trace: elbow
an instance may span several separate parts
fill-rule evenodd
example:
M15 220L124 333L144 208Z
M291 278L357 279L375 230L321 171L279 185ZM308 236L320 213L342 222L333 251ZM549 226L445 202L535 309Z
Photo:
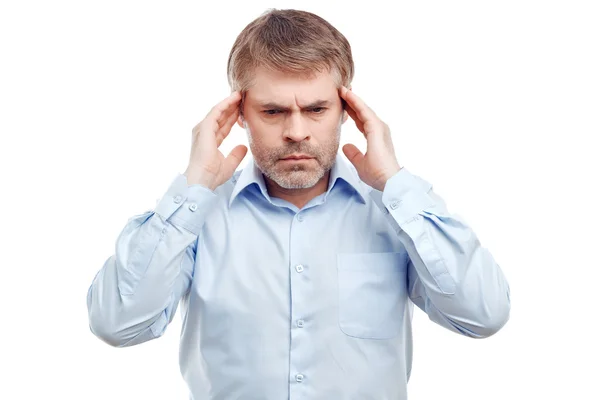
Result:
M479 339L487 338L493 336L503 328L509 320L511 307L509 298L507 295L506 300L495 302L494 306L481 302L477 308L470 307L458 315L450 316L446 314L446 319L455 331L467 337Z
M138 324L133 324L131 316L124 318L118 314L107 312L99 308L90 307L88 311L88 323L91 333L105 343L116 348L133 346L157 338L163 334L168 321L165 311L161 312L158 317Z
M469 327L461 332L467 336L477 338L487 338L492 336L499 332L506 324L510 317L511 306L510 293L510 287L506 284L505 289L497 292L494 296L490 295L473 304L477 304L476 308L470 310L471 320L467 325Z
M507 299L506 301L499 304L492 310L489 312L481 314L480 318L478 318L477 322L473 327L473 333L472 337L477 338L487 338L492 336L501 330L507 323L510 317L510 301Z
M113 347L125 347L130 339L124 330L118 328L116 323L110 321L115 317L109 318L109 315L105 314L100 309L92 307L91 302L88 301L88 323L91 333L105 343Z
M88 319L88 325L91 333L104 342L113 347L122 347L125 342L123 338L114 327L113 325L108 322L106 317L99 307L94 304L93 294L92 290L93 288L91 285L88 290L87 297Z
M478 333L478 338L487 338L492 336L501 330L502 327L508 322L509 318L509 306L503 312L493 318L486 321L481 326Z
M121 347L125 347L130 339L126 338L116 330L111 328L109 324L103 323L90 318L89 322L89 326L90 330L94 335L105 343L111 346L116 348Z
M508 321L510 317L511 304L510 299L510 289L508 286L505 293L505 296L502 296L502 301L498 301L497 306L493 315L488 318L487 328L483 332L485 335L481 337L485 338L489 337L497 333L501 328L505 326Z

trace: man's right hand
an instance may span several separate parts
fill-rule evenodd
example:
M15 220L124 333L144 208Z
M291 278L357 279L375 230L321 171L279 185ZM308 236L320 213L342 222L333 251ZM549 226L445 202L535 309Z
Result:
M226 158L218 149L223 141L229 134L239 115L239 107L241 100L241 95L239 91L235 91L228 97L213 107L203 120L192 129L192 143L189 164L184 174L187 178L188 185L200 184L214 191L219 186L229 180L247 153L247 147L243 145L237 145Z

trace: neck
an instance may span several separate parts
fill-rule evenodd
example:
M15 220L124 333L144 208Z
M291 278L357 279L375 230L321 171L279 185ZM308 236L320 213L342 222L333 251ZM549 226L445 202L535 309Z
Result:
M323 193L325 193L328 187L329 182L330 170L313 186L309 188L299 189L285 189L269 178L263 175L268 193L272 197L280 198L293 204L301 210L309 201Z

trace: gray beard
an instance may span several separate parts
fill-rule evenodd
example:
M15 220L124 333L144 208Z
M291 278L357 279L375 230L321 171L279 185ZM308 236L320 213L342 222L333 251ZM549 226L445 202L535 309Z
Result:
M284 189L306 189L315 186L333 167L339 146L341 134L341 129L342 115L338 124L334 143L335 145L331 147L315 149L309 148L302 143L296 143L290 146L285 153L281 153L280 149L271 151L265 154L258 149L259 144L254 142L249 128L244 124L247 134L249 144L253 154L258 154L266 159L269 165L262 165L255 155L254 159L254 163L263 174ZM272 160L278 160L283 156L293 152L304 153L308 153L316 157L319 163L318 169L307 169L302 165L296 165L292 168L285 171L277 170L277 161L273 162L268 162Z
M323 168L321 167L314 173L311 171L305 170L298 166L294 167L291 171L284 172L282 173L265 169L264 170L257 164L255 159L255 163L262 173L281 187L287 189L306 189L314 186L330 171L332 166Z

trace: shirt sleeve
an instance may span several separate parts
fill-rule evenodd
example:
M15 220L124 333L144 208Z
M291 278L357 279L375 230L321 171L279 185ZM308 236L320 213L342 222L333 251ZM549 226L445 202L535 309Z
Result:
M123 347L138 344L162 336L168 324L172 321L180 299L189 289L193 275L198 238L205 220L217 200L217 195L209 189L197 184L188 186L186 175L178 174L154 209L130 218L116 240L115 253L110 256L96 275L87 293L89 327L93 334L112 346Z
M387 181L381 200L386 210L387 216L409 254L408 277L409 298L428 315L431 320L444 327L469 337L481 338L493 335L508 321L510 310L510 288L504 274L488 249L482 246L476 235L461 216L449 213L443 199L434 192L431 184L418 176L412 174L404 167Z

